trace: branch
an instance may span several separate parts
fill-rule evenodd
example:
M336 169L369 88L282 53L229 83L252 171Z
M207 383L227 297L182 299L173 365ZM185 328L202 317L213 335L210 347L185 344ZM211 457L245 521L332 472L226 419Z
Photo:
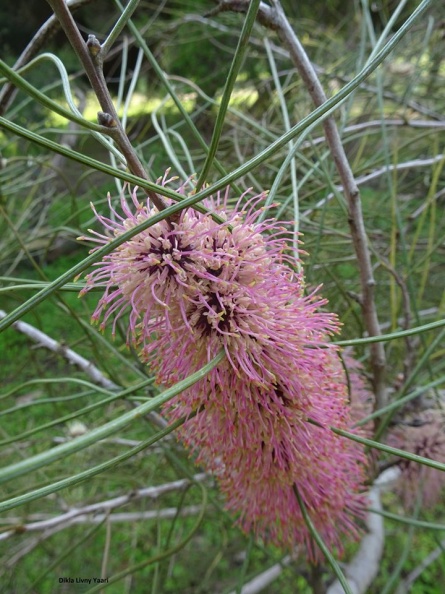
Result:
M353 594L365 594L367 590L377 575L380 567L380 560L383 553L385 535L383 518L379 513L369 512L366 519L367 533L360 543L359 551L348 565L342 569L346 577L350 588ZM370 506L375 510L380 511L382 508L380 500L380 492L391 486L396 479L400 472L399 468L393 467L384 471L376 480L368 495ZM344 594L344 589L336 579L333 584L329 587L326 594Z
M183 517L188 516L196 515L203 510L202 505L192 505L180 508L170 507L159 510L135 512L124 512L111 514L107 513L83 514L76 514L71 517L64 518L56 524L58 532L77 524L99 524L106 520L112 523L125 523L141 521L164 519L170 519L179 515ZM5 540L15 535L25 532L34 532L45 529L54 525L54 520L58 520L58 518L49 518L46 520L40 520L33 523L25 524L21 524L17 521L17 526L6 532L0 533L0 541Z
M8 539L13 536L27 532L52 530L56 527L61 530L77 523L100 523L107 515L111 521L136 521L149 519L174 517L178 510L171 508L160 510L110 515L113 510L117 508L139 500L149 498L154 500L166 493L184 489L196 482L201 482L209 478L204 472L194 476L193 480L183 479L154 487L143 488L132 491L127 494L108 500L72 509L62 514L23 524L18 521L16 526L0 534L0 541ZM199 506L190 506L182 510L188 515L194 515L203 508Z
M269 586L273 581L277 579L287 565L292 561L292 557L288 554L281 562L274 565L255 577L249 582L243 585L242 589L239 591L233 591L229 594L252 594L257 594Z
M396 171L411 170L417 167L429 167L437 163L439 163L445 158L445 154L439 154L433 157L422 159L416 159L395 164L389 164L383 167L377 169L365 175L359 177L355 180L357 185L363 185L368 182L384 175L389 172ZM336 193L331 191L329 194L318 202L312 207L304 212L302 216L308 216L318 209L322 208L335 197ZM339 185L335 186L336 192L340 192L344 191L343 185ZM324 141L324 138L315 139L319 142ZM425 207L425 203L419 208L424 209ZM366 123L360 127L367 128ZM354 128L358 128L358 126L352 126L351 129ZM381 122L378 123L381 127Z
M359 269L361 289L361 304L365 325L369 336L375 337L381 334L374 298L375 282L361 208L360 194L333 118L328 118L323 123L327 143L329 147L343 187L348 206L348 220ZM279 37L290 53L290 57L298 71L316 107L321 106L327 99L316 73L304 49L292 28L278 0L271 0L273 8L261 2L257 18L265 26L276 31ZM384 407L387 399L384 378L386 362L383 343L375 342L370 345L371 357L372 379L377 409ZM229 9L238 12L245 12L248 3L243 0L222 0L211 14Z
M67 5L64 0L47 0L59 21L67 37L84 68L93 89L101 106L102 111L98 113L98 122L109 129L111 137L115 140L126 160L129 170L134 174L144 179L150 180L120 121L109 92L103 73L103 59L100 43L94 35L90 35L85 43ZM166 203L156 192L146 189L146 193L158 210L162 210L166 207Z
M116 391L122 388L110 380L92 363L71 349L51 338L46 334L26 322L16 321L12 325L16 330L22 333L41 346L50 350L55 353L64 357L70 363L76 366L88 376L96 384L110 391ZM147 417L155 424L162 429L166 427L167 423L160 414L155 411L151 411ZM8 315L4 310L0 310L0 320ZM138 403L132 403L133 407L137 407Z
M102 372L92 363L71 349L51 338L46 334L27 323L22 321L15 321L12 325L16 330L27 336L39 345L63 357L82 371L96 384L108 390L115 391L121 388L104 376ZM7 317L6 311L0 310L0 319Z

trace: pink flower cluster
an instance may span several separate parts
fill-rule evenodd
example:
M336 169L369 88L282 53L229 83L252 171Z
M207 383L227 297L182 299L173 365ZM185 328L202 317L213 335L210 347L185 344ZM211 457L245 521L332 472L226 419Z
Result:
M92 318L103 326L113 317L113 332L118 318L129 313L128 340L138 347L141 359L150 365L159 383L170 385L196 371L224 348L226 359L198 383L172 400L165 410L170 419L188 418L178 434L200 464L216 475L229 509L236 513L240 527L280 546L306 545L309 557L318 561L320 553L312 540L295 495L295 485L300 493L315 526L327 544L342 551L342 535L357 536L354 516L360 515L364 505L365 457L361 445L333 434L329 426L350 429L351 421L346 378L336 349L328 339L340 327L334 314L321 311L326 302L314 293L305 294L304 280L288 247L289 231L273 219L257 223L264 195L247 198L244 194L232 211L227 208L228 191L205 204L224 222L216 222L211 215L183 209L177 219L164 220L141 232L109 254L87 278L86 290L102 285L105 291ZM97 215L108 234L93 233L98 244L104 244L157 213L148 203L140 203L134 190L131 194L133 207L121 198L122 216L112 207L113 219ZM162 185L171 182L164 176ZM185 185L178 190L185 195Z

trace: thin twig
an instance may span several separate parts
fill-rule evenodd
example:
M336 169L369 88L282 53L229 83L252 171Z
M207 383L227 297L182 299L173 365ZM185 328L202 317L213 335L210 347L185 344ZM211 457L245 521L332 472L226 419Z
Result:
M0 541L5 540L15 535L26 532L45 531L59 526L60 530L76 523L99 523L115 509L136 501L147 499L157 500L163 494L185 489L195 482L202 482L208 478L204 472L193 476L193 480L182 479L161 485L134 490L124 495L96 503L72 509L60 515L47 517L23 524L19 519L14 527L0 534ZM133 521L145 519L153 519L157 517L171 517L175 515L169 508L165 510L157 510L149 512L139 512L131 514L109 515L111 521ZM196 513L196 508L192 509L188 513Z
M439 163L445 158L445 154L438 154L433 157L424 159L416 159L404 162L400 162L396 164L389 164L375 170L363 176L357 177L355 181L357 185L363 185L384 175L389 172L406 170L411 171L415 168L422 167L429 167L437 163ZM312 207L304 212L302 216L306 217L312 214L316 210L322 208L335 197L336 192L342 192L344 189L342 185L335 186L335 192L331 192ZM421 208L425 207L424 203ZM380 126L383 124L380 121Z
M126 523L151 520L160 519L171 519L178 515L195 515L203 509L201 505L184 506L180 509L172 507L151 511L129 512L123 512L111 514L107 512L102 513L74 514L70 517L64 517L60 522L56 522L59 531L63 530L77 524L99 524L106 520L112 523ZM0 541L25 532L34 532L45 529L48 525L53 526L54 522L54 518L49 518L26 524L18 523L13 529L6 532L0 533Z
M91 34L86 43L83 39L67 5L63 0L47 0L58 19L67 37L83 66L103 111L98 113L98 120L100 124L109 128L110 136L115 140L126 160L129 170L143 179L150 180L121 123L112 100L104 77L102 68L103 62L100 42ZM165 201L154 191L146 189L146 193L158 210L163 210L166 206Z

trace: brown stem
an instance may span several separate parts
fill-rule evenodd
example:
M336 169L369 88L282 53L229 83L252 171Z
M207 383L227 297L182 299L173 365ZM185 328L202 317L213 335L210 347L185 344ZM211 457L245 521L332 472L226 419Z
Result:
M59 21L66 35L83 66L102 109L97 116L101 123L109 127L110 135L118 145L127 162L128 169L134 174L144 179L150 180L131 143L119 119L112 100L103 74L100 50L100 44L94 36L89 36L87 44L83 39L69 9L64 0L47 0ZM145 189L146 193L158 210L166 209L166 203L158 194L151 190Z
M361 207L360 194L340 138L334 119L328 118L323 123L326 140L342 183L348 206L348 221L359 267L361 290L361 304L365 325L369 336L380 336L381 332L374 300L375 284ZM304 49L292 28L278 0L271 0L273 7L261 2L257 18L263 25L276 31L278 36L289 51L290 56L302 79L316 107L322 105L327 99L322 86L312 65ZM376 398L376 408L382 408L386 403L385 376L386 361L383 343L378 342L370 344L373 385ZM222 0L213 13L228 10L245 13L247 3L242 0Z

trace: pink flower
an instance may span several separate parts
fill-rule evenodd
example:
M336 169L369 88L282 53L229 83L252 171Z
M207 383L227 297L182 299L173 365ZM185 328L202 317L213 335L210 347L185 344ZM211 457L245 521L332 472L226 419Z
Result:
M198 279L195 273L201 268L201 263L194 262L195 251L189 240L195 238L197 218L192 211L182 211L179 222L172 223L162 221L135 236L95 265L97 269L86 277L87 283L83 293L94 287L103 286L105 291L93 315L93 321L98 322L102 317L101 330L110 318L114 318L112 327L114 335L117 320L127 311L129 312L129 337L135 338L149 336L151 326L156 324L156 316L168 314L170 302L182 302L180 295L194 289L186 283L198 284ZM106 244L112 239L129 230L158 212L147 203L140 203L137 197L137 187L130 193L135 213L122 195L121 199L121 208L126 218L121 217L111 204L111 198L108 194L108 200L113 219L100 215L93 209L98 219L106 229L106 235L89 230L93 237L81 238L90 240L100 244ZM160 181L163 185L168 183L167 174ZM184 194L184 186L181 186L177 192Z
M117 319L129 311L128 339L138 347L141 359L150 365L160 383L170 385L192 374L224 348L226 359L205 378L172 400L164 410L171 420L188 417L178 435L206 469L215 472L229 508L237 514L240 526L285 547L304 542L312 559L317 560L319 553L313 544L293 491L296 484L315 524L325 541L341 550L341 534L356 536L357 532L352 516L360 513L364 503L362 492L365 462L363 449L354 442L336 436L329 427L350 428L351 422L345 374L334 346L329 343L329 336L340 328L334 314L321 311L326 302L314 292L306 295L303 276L288 248L286 226L273 220L256 223L264 195L250 197L242 208L243 194L233 211L228 211L228 192L205 202L224 222L216 222L211 215L190 210L182 211L178 219L155 224L109 254L87 278L86 292L94 286L103 286L105 290L92 319L102 319L101 328L114 316L113 333ZM152 216L156 210L138 201L135 190L131 195L135 213L122 197L123 218L113 208L114 220L96 215L114 237ZM93 233L98 244L108 243L110 236ZM178 191L185 193L184 184Z
M407 419L388 433L388 444L426 458L445 463L445 415L442 410L428 409L418 413L412 419ZM438 502L442 490L445 485L445 472L402 458L399 463L401 474L397 487L397 491L406 507L413 507L418 497L421 496L424 505L431 506Z

